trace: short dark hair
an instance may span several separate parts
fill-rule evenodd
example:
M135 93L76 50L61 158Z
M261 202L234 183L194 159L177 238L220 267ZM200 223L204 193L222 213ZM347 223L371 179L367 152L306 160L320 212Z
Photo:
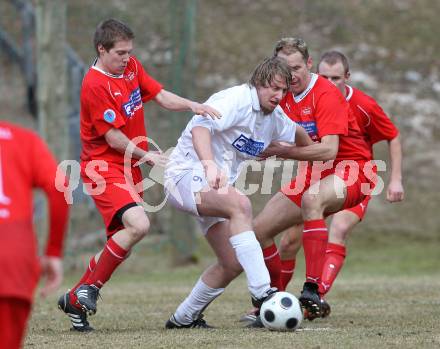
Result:
M284 80L286 84L287 89L291 88L290 87L291 81L291 72L286 60L277 57L265 58L256 68L255 68L249 81L249 85L256 87L259 86L269 86L274 79L276 75L280 76Z
M332 51L328 51L322 54L322 55L319 62L318 67L321 62L324 62L330 65L334 65L339 62L343 65L345 75L349 72L349 65L347 57L339 51L334 50Z
M99 57L98 45L102 45L107 52L112 48L117 41L124 40L132 40L135 36L133 32L127 25L116 19L110 18L99 23L96 29L93 40L95 49Z
M289 55L296 52L300 52L305 62L309 59L309 55L308 48L306 43L303 39L299 38L291 37L286 37L281 39L277 42L275 46L273 56L277 56L279 52L283 52L284 54Z

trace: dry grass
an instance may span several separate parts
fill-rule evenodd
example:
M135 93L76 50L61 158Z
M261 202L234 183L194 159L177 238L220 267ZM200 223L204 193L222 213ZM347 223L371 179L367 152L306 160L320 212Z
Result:
M70 333L68 319L55 308L56 297L38 303L35 307L26 342L26 348L62 348L95 347L118 348L293 348L438 348L440 344L440 327L439 323L440 299L437 291L440 287L437 252L434 244L411 243L385 244L360 237L351 246L352 253L345 269L328 298L334 309L329 318L303 323L302 330L292 333L280 333L263 330L245 330L237 320L249 307L249 300L243 276L230 285L224 295L210 306L205 313L207 321L219 328L214 330L163 330L164 322L190 290L203 267L209 262L209 258L202 258L202 264L173 270L157 262L158 255L151 257L135 255L130 265L142 263L144 271L129 272L131 266L124 266L103 290L98 313L89 320L97 330L91 334ZM293 293L298 294L302 279L298 276L290 289ZM71 275L66 282L66 287L74 282ZM296 275L303 275L301 266Z

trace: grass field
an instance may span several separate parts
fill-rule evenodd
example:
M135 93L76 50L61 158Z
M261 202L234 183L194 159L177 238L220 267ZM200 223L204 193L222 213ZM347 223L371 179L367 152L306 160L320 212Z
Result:
M90 321L97 331L87 334L69 332L70 322L55 306L56 295L44 301L40 300L36 303L25 344L25 348L77 348L81 347L128 348L440 348L440 263L438 250L439 242L438 238L422 241L394 234L386 236L357 235L350 244L348 260L334 288L327 298L334 310L329 318L303 323L301 329L293 333L270 332L264 329L244 329L237 319L251 306L243 275L228 287L225 293L210 306L204 314L209 324L216 326L216 330L163 330L164 323L179 303L188 293L204 266L208 264L211 257L203 252L199 265L177 268L170 268L162 258L145 243L138 247L131 259L114 276L109 284L103 289L98 312ZM301 261L294 281L288 290L298 296L304 273ZM78 274L66 276L65 287L71 286ZM206 245L201 241L201 250L206 252Z

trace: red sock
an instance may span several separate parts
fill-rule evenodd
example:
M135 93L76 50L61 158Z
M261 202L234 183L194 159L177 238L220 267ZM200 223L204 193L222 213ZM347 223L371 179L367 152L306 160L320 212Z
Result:
M105 246L97 264L95 268L84 283L89 285L93 285L100 288L109 280L111 276L114 271L125 258L128 252L120 246L111 238L107 242Z
M346 247L343 245L332 243L328 243L326 252L324 265L322 271L321 277L321 281L319 287L319 291L322 296L328 293L336 278L344 263L346 255Z
M271 281L271 286L280 289L281 285L280 275L281 273L281 260L278 251L277 247L274 242L272 245L263 249L263 254L265 263L270 275Z
M71 304L75 305L77 300L77 298L75 294L74 293L75 290L86 281L95 268L96 267L95 256L93 256L90 260L87 268L85 272L79 281L69 292L69 299L71 303Z
M84 274L79 281L71 290L72 293L81 285L85 282L91 273L92 273L96 266L95 257L94 255L90 260L87 268Z
M294 273L296 263L296 259L290 259L286 260L281 260L281 276L280 274L281 286L280 291L285 291L288 284L292 278Z
M306 269L306 281L320 284L319 283L325 256L328 238L328 232L324 219L318 219L320 220L304 221L303 239L303 248L305 257Z

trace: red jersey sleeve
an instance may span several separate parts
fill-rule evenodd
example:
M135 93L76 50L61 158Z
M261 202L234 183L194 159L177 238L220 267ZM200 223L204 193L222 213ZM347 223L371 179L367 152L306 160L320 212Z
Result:
M140 62L136 58L132 56L136 65L136 68L138 76L139 85L141 93L142 98L142 102L145 103L156 97L157 94L162 90L163 86L157 81L150 76L145 70Z
M372 97L366 96L366 100L365 111L368 115L369 121L365 128L370 137L371 144L374 144L383 140L387 140L389 141L395 138L399 133L397 128L379 105Z
M57 162L45 143L36 135L34 135L31 158L33 177L33 186L40 188L46 193L48 202L50 219L49 232L46 248L46 255L60 257L62 253L68 218L68 207L63 194L56 189L56 181L60 181L65 182L65 177L63 173L57 177Z
M119 128L125 125L125 119L121 113L121 110L111 92L102 85L97 85L95 86L88 86L84 91L84 95L89 114L94 128L99 136L103 136L108 131L112 128Z
M321 138L327 135L348 135L349 106L340 92L336 88L333 90L328 90L321 94L317 102L315 114L318 132L318 136Z

